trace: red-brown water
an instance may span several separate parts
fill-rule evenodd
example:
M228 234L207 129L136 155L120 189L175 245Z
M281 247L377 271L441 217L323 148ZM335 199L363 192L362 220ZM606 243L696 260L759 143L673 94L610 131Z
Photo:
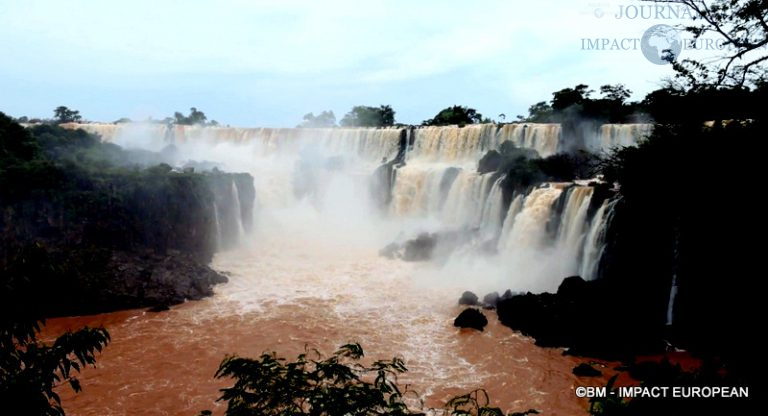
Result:
M338 245L306 244L286 237L217 255L212 266L230 273L230 283L217 287L215 296L199 302L188 302L162 314L135 310L85 317L51 319L46 332L50 336L70 328L104 325L111 333L112 342L98 358L97 368L85 370L80 377L84 390L78 395L62 389L64 409L71 415L194 415L205 408L222 415L225 404L215 402L219 391L231 381L212 379L219 363L228 354L255 357L270 350L292 359L308 345L329 354L342 344L352 341L361 342L369 359L403 357L409 370L400 380L424 395L428 406L440 406L449 397L481 387L487 390L495 405L512 412L536 408L544 414L585 414L587 402L574 396L575 385L603 385L604 379L577 379L570 371L580 360L562 355L562 350L537 348L530 340L497 323L494 312L487 312L490 323L484 332L454 329L452 322L461 309L455 303L462 289L422 279L420 269L432 266L385 259L365 248L347 245L341 251Z

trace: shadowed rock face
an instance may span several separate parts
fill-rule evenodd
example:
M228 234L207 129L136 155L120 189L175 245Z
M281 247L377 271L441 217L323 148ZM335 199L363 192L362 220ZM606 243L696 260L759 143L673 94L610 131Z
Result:
M585 363L581 363L572 370L573 374L580 377L597 377L602 375L602 372L596 369L590 365Z
M555 294L549 293L535 294L529 293L502 298L497 304L497 313L501 323L536 339L536 345L547 347L567 347L570 354L619 359L637 354L664 352L666 345L663 340L662 326L641 309L626 307L630 294L618 295L621 289L605 281L585 281L580 277L574 276L565 279Z
M212 295L212 285L228 280L206 265L220 246L233 246L242 232L232 227L221 230L222 224L234 224L245 232L251 229L254 201L253 178L247 174L172 172L165 166L145 170L104 173L75 170L63 173L56 185L0 197L0 236L0 269L5 274L27 275L30 285L22 295L15 289L18 299L28 299L45 316L78 315L141 307L167 306ZM35 265L35 270L29 270L30 258Z

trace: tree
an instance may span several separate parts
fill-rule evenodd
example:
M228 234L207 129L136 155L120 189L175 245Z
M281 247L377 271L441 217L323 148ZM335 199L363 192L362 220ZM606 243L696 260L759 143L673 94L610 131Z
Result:
M336 118L333 111L324 111L316 116L311 112L304 115L303 120L305 120L296 127L303 128L313 128L336 127Z
M1 262L0 277L0 412L36 415L65 415L57 391L60 386L67 385L76 392L81 392L81 386L75 375L86 366L95 364L95 357L110 341L109 333L103 328L85 328L62 335L49 345L36 339L45 320L40 319L44 299L39 293L41 279L55 280L56 269L46 259L47 253L38 243L22 248L12 255L7 264Z
M179 112L174 112L174 123L181 125L205 125L207 119L206 115L195 107L190 107L190 115L186 116Z
M604 85L600 87L600 91L604 98L605 99L618 103L620 105L624 103L631 95L632 91L628 89L622 84L617 84L615 85Z
M79 122L83 119L77 110L72 110L65 106L60 106L54 109L54 118L57 123L74 123Z
M432 126L457 125L462 126L468 124L475 124L479 123L483 120L483 116L474 109L463 106L455 105L454 106L443 109L433 118L423 121L421 125Z
M553 108L547 103L542 101L530 106L528 110L528 117L518 116L519 121L523 121L537 123L543 123L552 122L553 114Z
M583 104L585 100L587 100L593 91L588 89L588 86L584 84L580 84L573 88L566 88L553 93L553 97L551 105L554 111L562 111L572 106Z
M4 411L22 414L51 415L64 415L61 400L55 389L62 385L69 385L76 393L82 390L79 380L73 375L86 366L95 366L95 357L111 340L105 328L84 328L74 332L68 332L55 340L53 344L47 344L37 340L36 336L44 321L20 323L3 323L0 327L0 402Z
M222 389L222 395L218 400L227 402L226 416L266 416L301 415L324 416L347 415L369 416L378 415L425 415L422 411L410 407L423 407L415 392L398 387L397 376L407 371L404 362L401 358L374 361L369 367L358 362L364 357L363 348L357 343L344 345L329 358L322 358L317 351L299 355L295 361L289 362L273 353L261 355L258 360L233 356L225 358L216 373L215 378L235 378L234 386ZM446 411L438 414L472 416L505 416L499 408L490 407L488 395L481 389L453 398L446 405ZM534 409L522 413L510 414L519 416L538 413ZM414 400L405 400L410 392ZM201 415L212 415L206 409Z
M378 107L360 106L353 107L351 111L344 116L340 122L343 127L380 127L393 126L395 119L395 111L388 105L382 105Z
M721 37L724 54L715 61L706 63L692 59L685 59L679 62L674 62L673 66L681 79L694 88L704 84L735 87L754 86L768 81L766 74L768 67L768 25L767 20L768 0L746 0L742 1L726 0L650 0L660 3L672 3L690 8L694 15L692 24L683 26L684 30L692 34L695 41L707 34L713 34Z

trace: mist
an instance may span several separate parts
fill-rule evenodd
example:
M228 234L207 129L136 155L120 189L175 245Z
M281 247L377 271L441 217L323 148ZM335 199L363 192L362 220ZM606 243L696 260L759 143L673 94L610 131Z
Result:
M414 276L423 286L447 286L484 293L504 290L541 292L554 290L564 277L582 273L593 279L602 243L600 237L605 219L590 208L592 188L580 185L547 183L509 189L502 172L478 173L478 162L483 154L507 141L546 156L570 150L559 124L481 125L463 127L432 127L407 130L408 140L401 142L401 129L248 129L131 123L118 125L90 124L81 126L126 149L159 152L174 168L250 173L257 191L253 234L244 237L243 244L253 247L289 239L295 242L297 257L319 251L328 256L351 249L388 255L392 262L418 261ZM593 149L632 144L647 130L643 125L604 125L588 138ZM399 152L405 156L391 171L391 201L376 194L372 185L373 172L385 161L394 162Z

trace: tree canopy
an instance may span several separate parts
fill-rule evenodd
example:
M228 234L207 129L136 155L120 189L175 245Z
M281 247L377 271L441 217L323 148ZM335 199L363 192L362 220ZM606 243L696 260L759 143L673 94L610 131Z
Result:
M335 114L331 111L323 111L316 116L311 112L304 115L303 120L297 127L302 128L313 128L336 127L336 119Z
M355 106L341 119L340 124L345 127L385 127L394 125L395 119L395 112L390 105L382 105L378 107L362 106Z
M265 353L258 359L254 359L231 356L224 359L216 373L215 378L231 378L235 381L233 386L221 390L222 394L218 400L227 402L226 416L264 416L301 415L324 416L347 415L369 416L384 415L425 415L417 393L398 386L397 377L407 371L403 359L396 357L389 360L378 360L367 366L360 362L364 356L362 347L356 343L343 345L331 356L324 359L316 349L299 355L295 361L288 362L274 353ZM500 408L490 406L490 399L484 390L476 390L467 394L455 397L446 403L445 412L437 413L454 416L506 416ZM531 409L521 413L509 413L508 416L522 416L539 413ZM211 415L210 410L202 411L201 416Z
M57 123L65 123L78 122L82 121L82 116L80 115L78 110L72 110L65 106L59 106L54 109L54 118Z
M439 112L431 119L426 120L422 122L422 125L429 126L434 126L457 125L462 126L468 124L476 124L484 121L482 115L473 108L470 108L466 106L455 105L450 107L445 108Z
M174 112L174 123L181 125L205 125L207 120L207 116L201 111L200 111L195 107L191 107L189 115L186 116L179 112Z
M571 119L587 118L616 123L628 122L633 114L643 110L635 103L627 103L632 92L622 84L610 85L602 85L599 90L602 97L596 98L591 97L594 91L584 84L579 84L572 88L565 88L552 93L552 99L549 103L542 101L530 106L527 117L518 116L518 120L526 122L547 123L565 122Z

